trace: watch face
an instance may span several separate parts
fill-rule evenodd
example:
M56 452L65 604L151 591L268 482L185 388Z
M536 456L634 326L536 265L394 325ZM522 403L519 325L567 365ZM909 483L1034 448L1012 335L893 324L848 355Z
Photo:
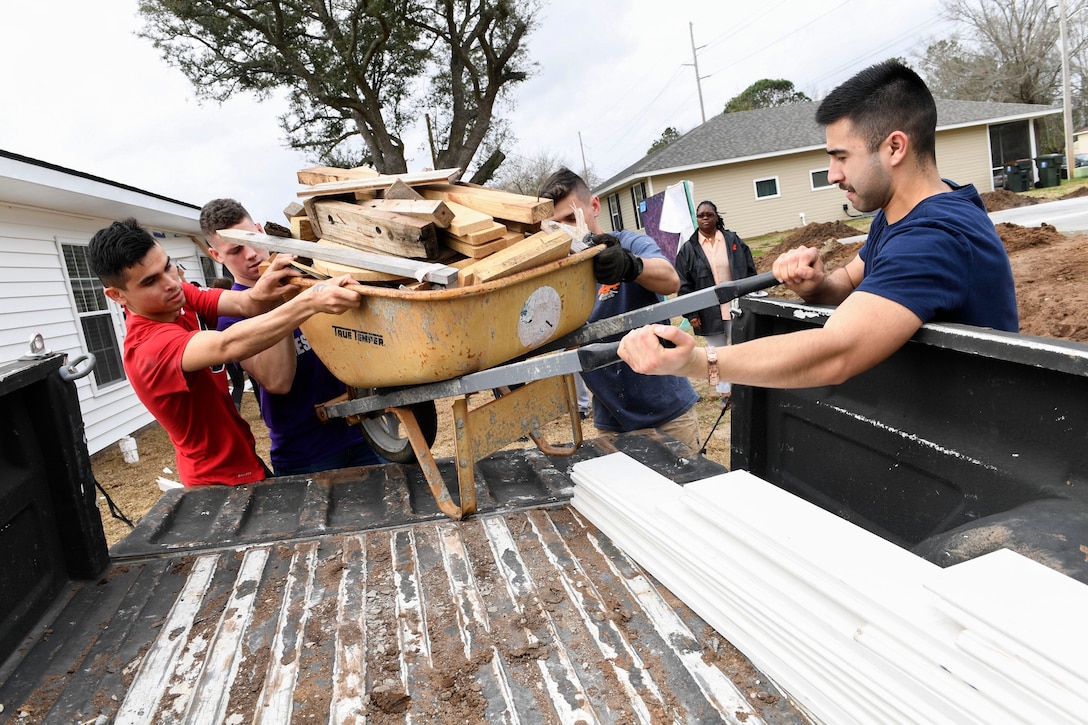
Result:
M521 343L529 349L541 345L553 336L557 330L562 308L562 302L559 294L555 289L549 286L544 286L535 290L525 302L521 311L518 326L518 333Z

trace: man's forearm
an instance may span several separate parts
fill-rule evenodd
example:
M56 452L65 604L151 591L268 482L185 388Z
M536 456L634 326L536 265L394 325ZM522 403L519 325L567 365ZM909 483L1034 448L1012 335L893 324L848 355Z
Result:
M839 305L854 291L854 286L850 277L844 268L840 268L825 276L823 283L817 289L803 297L806 303L825 305Z
M678 290L680 282L677 272L667 260L658 258L642 258L644 263L643 270L636 280L639 285L653 292L665 295L675 294Z

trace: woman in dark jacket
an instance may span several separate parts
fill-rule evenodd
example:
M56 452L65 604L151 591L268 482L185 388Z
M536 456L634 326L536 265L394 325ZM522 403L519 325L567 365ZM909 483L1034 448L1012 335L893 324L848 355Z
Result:
M679 295L706 288L725 281L740 279L757 274L751 250L736 233L726 229L715 204L709 201L702 201L697 208L697 229L678 251L675 264L680 280ZM695 334L705 337L707 345L718 347L728 344L731 331L731 318L728 305L719 305L687 315ZM730 386L728 382L719 382L717 389L723 395L722 406L729 407Z

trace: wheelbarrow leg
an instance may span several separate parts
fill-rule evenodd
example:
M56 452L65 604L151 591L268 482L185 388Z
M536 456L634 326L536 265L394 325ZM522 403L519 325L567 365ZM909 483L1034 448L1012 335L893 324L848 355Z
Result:
M577 397L572 375L566 375L539 380L522 386L472 410L468 410L468 398L458 398L453 403L456 446L456 463L462 510L467 514L475 512L476 503L474 470L475 462L501 449L525 435L531 435L543 453L550 455L571 455L582 442L581 422L577 407ZM536 430L566 413L572 425L573 447L551 446ZM471 501L471 512L467 507Z
M419 465L440 510L453 520L461 520L465 514L474 513L476 509L475 492L473 488L470 508L466 508L463 493L460 507L454 503L424 435L411 409L407 408L392 408L388 411L396 414L404 428L414 451Z
M573 446L556 446L549 443L538 430L530 431L528 434L540 450L547 455L566 456L573 455L574 451L578 449L583 441L581 418L577 404L577 391L573 375L566 375L555 380L561 380L565 386L564 396L566 412L570 420Z

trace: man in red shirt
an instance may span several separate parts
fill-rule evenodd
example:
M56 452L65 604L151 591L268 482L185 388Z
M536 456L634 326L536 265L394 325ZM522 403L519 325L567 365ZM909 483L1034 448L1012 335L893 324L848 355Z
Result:
M89 243L89 265L105 286L105 294L125 308L127 329L123 357L124 369L138 397L168 433L176 449L178 474L185 485L238 484L262 480L269 474L255 451L253 437L247 423L239 414L228 392L225 363L240 361L276 344L315 312L338 314L360 305L360 296L342 286L353 281L349 275L318 284L283 304L281 295L291 287L285 279L299 273L287 267L294 257L279 254L253 288L244 292L200 288L180 280L177 268L163 247L133 219L128 219L99 230ZM215 328L218 315L250 317L219 333Z

